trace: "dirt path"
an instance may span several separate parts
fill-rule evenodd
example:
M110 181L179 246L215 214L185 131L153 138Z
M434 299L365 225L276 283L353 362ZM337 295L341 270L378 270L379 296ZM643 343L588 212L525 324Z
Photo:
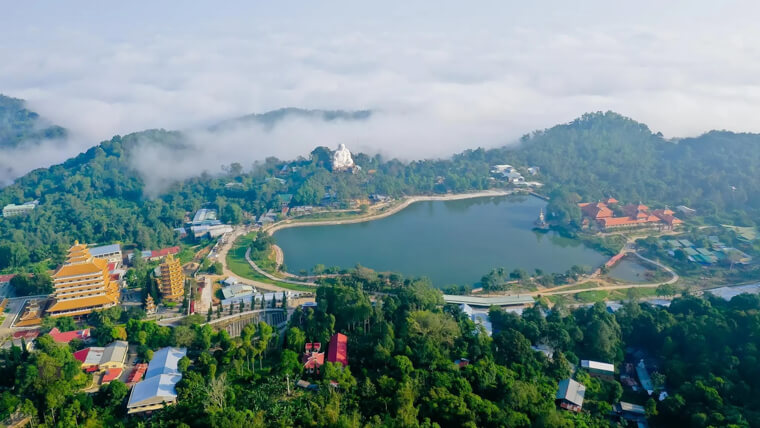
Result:
M670 274L671 278L666 281L651 283L640 283L618 284L613 284L604 279L596 278L591 279L591 277L583 280L592 280L601 284L607 284L596 287L592 287L580 289L564 290L570 287L577 286L579 283L568 284L530 293L533 295L555 295L574 294L586 291L609 290L613 290L633 288L655 288L663 284L672 284L676 282L680 279L679 275L669 267L663 264L645 257L632 250L629 250L624 253L634 255L647 262L657 266Z

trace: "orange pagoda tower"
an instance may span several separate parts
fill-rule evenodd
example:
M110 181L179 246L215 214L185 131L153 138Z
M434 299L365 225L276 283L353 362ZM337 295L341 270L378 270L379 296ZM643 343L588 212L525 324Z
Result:
M120 295L118 284L111 281L106 260L93 257L90 253L86 245L76 241L69 251L67 261L53 276L55 290L53 294L54 303L46 310L51 317L87 315L93 311L112 307L119 303Z
M181 300L184 295L184 276L179 259L175 259L173 255L169 254L160 266L160 277L157 278L160 290L164 299L175 301Z

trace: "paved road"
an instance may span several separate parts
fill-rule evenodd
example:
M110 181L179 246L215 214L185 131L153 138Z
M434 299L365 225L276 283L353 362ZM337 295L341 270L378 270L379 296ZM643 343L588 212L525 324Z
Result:
M251 248L248 248L245 253L245 257L250 266L260 274L272 280L287 283L296 285L309 286L317 286L317 284L313 282L309 281L297 281L288 279L284 279L276 277L265 271L256 265L254 261L250 257Z
M238 276L228 268L226 261L227 254L233 244L239 237L252 231L252 228L241 226L236 226L230 234L225 236L223 244L219 248L217 255L217 260L222 264L224 277L230 277L234 278L240 283L250 285L262 290L271 291L289 291L291 290L279 286L259 281L249 279Z

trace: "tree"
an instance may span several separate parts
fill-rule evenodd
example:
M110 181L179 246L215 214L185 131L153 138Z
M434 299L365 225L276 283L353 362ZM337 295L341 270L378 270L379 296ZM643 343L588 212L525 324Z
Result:
M287 292L283 291L282 298L282 308L286 310L287 310L288 306L287 297Z
M206 321L209 322L210 322L212 318L212 314L213 314L211 305L210 304L207 313Z

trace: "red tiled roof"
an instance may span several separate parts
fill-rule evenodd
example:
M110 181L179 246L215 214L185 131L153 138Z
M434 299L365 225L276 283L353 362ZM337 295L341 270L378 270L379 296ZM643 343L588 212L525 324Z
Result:
M15 274L7 274L3 275L0 275L0 283L6 282L10 282L11 279L17 275Z
M74 358L78 360L83 363L86 361L87 356L89 353L91 348L86 348L73 353Z
M74 339L87 340L90 336L90 329L88 328L83 330L64 332L60 332L55 326L49 333L55 342L60 343L68 343Z
M151 258L162 257L164 257L170 254L175 254L179 253L180 249L179 245L173 247L163 248L163 249L151 251Z
M141 363L136 365L132 372L130 374L127 380L127 383L132 383L141 380L144 374L147 370L148 364Z
M310 353L304 354L303 358L304 368L307 369L316 369L320 367L324 364L324 353L319 353L314 352Z
M583 213L587 216L595 219L599 219L604 218L611 217L615 214L607 206L607 205L601 202L593 204L587 204L583 205L579 204Z
M24 338L25 339L30 340L34 339L39 336L40 331L38 330L40 329L35 329L31 330L27 330L17 331L13 333L13 338L16 339Z
M331 338L328 347L328 362L338 362L345 366L348 364L347 353L347 336L340 333L335 333Z
M102 379L101 383L107 383L112 381L120 376L123 370L120 368L113 368L107 370Z
M616 199L612 197L610 197L605 201L607 205L608 204L616 204L620 202Z

